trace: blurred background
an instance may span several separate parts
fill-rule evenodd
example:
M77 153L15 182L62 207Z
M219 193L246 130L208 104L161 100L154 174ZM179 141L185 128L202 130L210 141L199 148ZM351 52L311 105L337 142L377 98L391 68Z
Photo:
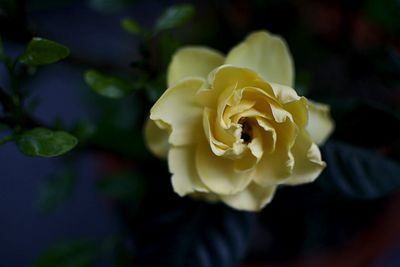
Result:
M134 69L143 57L143 40L121 27L121 20L132 17L144 28L150 29L160 15L171 5L190 3L194 8L194 15L187 23L155 38L149 63L156 74L151 77L150 98L158 96L165 88L163 73L174 50L180 46L188 44L207 45L225 53L253 30L266 29L285 38L292 53L296 68L296 90L311 99L331 104L337 127L332 139L374 152L394 162L400 161L400 0L313 1L309 0L191 1L89 0L84 1L64 0L0 0L0 32L6 54L14 56L22 52L32 37L39 36L61 43L70 49L71 55L62 62L38 69L23 81L22 88L30 92L26 105L40 121L48 125L62 125L70 130L84 124L86 131L92 127L97 128L93 138L96 149L52 159L34 158L23 156L12 142L0 146L0 266L31 266L40 254L55 243L76 239L103 244L104 255L95 260L95 266L162 266L157 264L113 265L107 246L123 245L128 258L151 254L150 250L143 252L142 239L157 243L155 237L136 235L143 227L140 214L132 219L125 215L140 204L123 208L122 217L120 203L113 192L103 190L98 178L140 162L130 160L132 151L141 149L137 143L127 145L126 140L139 139L140 130L134 129L149 106L134 96L117 101L102 98L89 89L84 79L84 71L93 68L134 80L140 77ZM231 242L244 242L248 244L241 267L284 266L400 267L400 191L386 189L385 194L378 194L371 184L363 184L361 192L353 189L362 181L355 179L346 184L330 179L331 173L324 173L318 183L292 188L281 188L274 201L251 221L251 229ZM5 67L0 64L0 86L6 88L9 84ZM400 186L400 167L379 174L384 178L390 172ZM168 181L155 185L172 191ZM84 258L88 255L86 249L83 255L79 245L73 248ZM173 203L180 200L175 196L168 196L165 201ZM117 156L99 147L110 148L118 152ZM205 263L201 266L226 266L221 264ZM224 253L224 247L216 245L218 253ZM158 166L165 172L165 164L158 162ZM324 156L329 156L329 143ZM133 241L120 237L133 236ZM141 106L142 114L136 110Z

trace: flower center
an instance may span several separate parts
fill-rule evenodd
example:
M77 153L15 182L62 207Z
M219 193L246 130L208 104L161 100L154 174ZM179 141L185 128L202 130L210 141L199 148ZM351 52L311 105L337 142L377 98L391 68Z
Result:
M248 119L243 117L244 118L240 118L239 122L242 126L241 137L240 137L243 141L246 144L250 143L252 139L252 129L251 124Z

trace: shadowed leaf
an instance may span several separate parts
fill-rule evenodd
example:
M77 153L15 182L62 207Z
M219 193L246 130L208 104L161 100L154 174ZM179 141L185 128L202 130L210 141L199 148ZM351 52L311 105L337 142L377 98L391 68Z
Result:
M49 157L53 157L61 155L69 151L77 145L78 141L75 137L70 134L66 132L60 131L53 131L48 129L42 128L34 128L34 129L26 131L16 136L16 143L20 151L29 156Z
M336 141L329 141L322 148L323 159L327 162L327 167L320 178L316 179L316 183L328 191L335 192L350 197L364 199L371 199L381 197L391 192L400 188L400 164L381 155L371 150L360 148Z
M25 51L19 58L19 62L30 66L34 66L50 64L57 62L65 58L69 55L69 49L66 47L53 41L48 40L43 38L35 37L31 41L28 45Z
M98 255L99 249L95 241L77 240L73 240L66 242L60 243L53 246L48 249L41 254L33 265L35 267L87 267L92 265Z
M180 4L182 5L178 5L172 6L165 10L165 12L157 19L155 27L155 31L158 32L164 30L175 28L184 24L190 20L193 17L194 13L194 8L192 5L188 4Z
M85 74L85 80L92 90L97 93L103 96L116 99L124 97L128 95L133 92L137 88L133 84L125 81L116 77L115 77L101 73L95 70L88 70Z

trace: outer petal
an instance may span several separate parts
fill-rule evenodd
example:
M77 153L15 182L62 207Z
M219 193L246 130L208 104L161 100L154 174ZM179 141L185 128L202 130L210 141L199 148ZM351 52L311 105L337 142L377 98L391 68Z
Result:
M236 209L250 211L256 211L260 210L267 204L271 201L273 197L276 190L276 186L266 187L262 187L252 182L246 189L236 194L232 195L221 196L222 201L228 205Z
M284 184L294 185L312 182L318 177L326 165L322 160L320 151L317 145L313 143L310 137L306 131L302 129L298 135L295 143L292 149L292 153L294 158L295 163L291 177L284 182Z
M204 80L200 79L188 79L180 82L174 86L167 89L166 91L154 105L151 110L150 118L156 121L160 121L166 124L170 125L172 131L169 137L169 143L176 145L184 145L196 143L198 138L198 134L202 132L202 108L195 102L195 95L197 91L203 84Z
M235 171L234 160L223 158L215 155L212 151L208 143L205 141L198 144L196 155L196 167L201 180L211 191L217 194L234 194L241 191L248 186L251 181L251 173L244 171Z
M157 126L155 122L149 119L146 121L145 128L145 135L146 143L150 151L157 156L161 158L166 158L167 156L170 145L169 146L168 139L170 134L170 130L168 129L163 129L158 126Z
M271 186L281 184L285 182L288 177L292 174L292 170L295 163L294 162L293 155L284 150L278 150L273 153L268 155L264 155L257 165L257 167L254 176L254 180L258 185L265 186Z
M330 109L328 105L323 104L315 102L308 101L309 113L309 119L307 127L307 131L308 131L312 139L315 143L319 145L324 143L334 129L334 122L330 116Z
M186 78L193 77L207 78L208 74L214 69L224 63L224 55L217 51L206 47L194 46L192 47L186 47L179 50L175 53L169 66L167 77L168 86L171 86L175 84L179 81Z
M209 191L206 187L201 181L197 172L195 164L195 146L185 146L181 147L172 147L168 154L168 159L169 169L172 174L172 184L175 192L181 196L191 193L196 192L207 192Z
M240 67L246 67L255 71L267 81L285 85L292 87L294 76L294 71L293 62L288 47L283 39L266 31L259 31L251 34L241 43L232 49L228 54L225 63Z

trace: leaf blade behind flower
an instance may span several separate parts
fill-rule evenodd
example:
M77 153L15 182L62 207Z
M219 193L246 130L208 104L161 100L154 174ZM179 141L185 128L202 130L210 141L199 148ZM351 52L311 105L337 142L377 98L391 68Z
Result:
M93 91L105 97L116 99L122 98L128 95L133 92L137 88L133 84L116 77L102 73L98 71L92 69L86 71L84 75L85 81Z
M155 32L161 32L159 31L175 28L184 24L190 20L193 17L194 13L194 7L190 4L182 4L178 5L172 6L165 10L165 12L157 19L155 27Z
M157 168L153 168L151 177L147 177L148 187L147 196L143 199L141 212L131 219L135 230L134 235L138 249L137 266L212 267L228 267L237 266L247 250L255 220L255 214L232 209L220 203L214 204L187 198L181 198L171 191L161 189L170 187L169 179L159 179L161 165ZM152 180L152 176L157 177L157 181Z
M400 164L381 155L370 150L357 147L336 141L329 141L322 148L323 159L327 162L327 168L316 182L319 185L327 191L334 192L349 197L363 199L372 199L381 197L394 191L400 189Z

